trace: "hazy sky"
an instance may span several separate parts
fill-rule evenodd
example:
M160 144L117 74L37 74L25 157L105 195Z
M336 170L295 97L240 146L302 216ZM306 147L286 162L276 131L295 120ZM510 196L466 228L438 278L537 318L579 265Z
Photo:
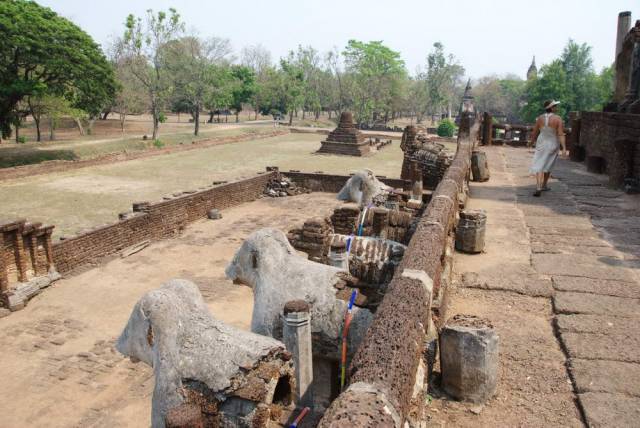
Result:
M79 0L37 0L80 26L102 44L108 42L111 36L121 34L127 13L142 15L146 9L177 8L189 28L204 36L229 37L237 54L243 46L260 43L271 50L274 60L300 45L311 45L321 51L344 47L349 39L382 40L394 50L400 51L411 73L424 61L434 42L441 41L446 50L454 54L466 69L468 75L476 78L491 73L516 73L523 78L534 54L539 66L557 57L569 38L589 44L593 49L594 65L598 70L613 62L617 16L620 11L631 10L633 20L640 18L640 6L636 0L460 0L456 1L408 0L315 0L238 0L234 2L182 0L117 0L101 1Z

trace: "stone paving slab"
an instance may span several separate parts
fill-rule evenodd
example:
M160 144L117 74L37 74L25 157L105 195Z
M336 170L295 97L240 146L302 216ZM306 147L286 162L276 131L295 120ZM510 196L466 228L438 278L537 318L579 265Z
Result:
M610 247L598 246L577 246L557 244L536 243L532 243L531 248L533 253L564 254L581 254L597 256L611 257L618 256L620 252Z
M609 279L625 281L629 282L634 281L633 275L626 269L620 266L623 260L604 257L597 257L578 254L532 254L532 263L534 267L540 274L549 275L559 275L581 277L597 279Z
M551 235L556 235L569 237L590 238L599 238L600 236L598 232L592 228L590 229L581 228L565 227L558 227L554 225L547 225L543 227L530 227L530 233L532 236Z
M591 236L569 236L562 234L540 234L536 231L531 233L531 243L557 244L570 245L596 247L602 247L613 248L610 244L599 238Z
M603 360L595 360L573 359L571 362L571 370L574 376L576 389L577 393L596 392L622 393L640 398L640 364Z
M638 320L634 318L624 318L606 315L574 314L558 314L555 318L556 325L561 334L566 332L581 333L610 334L620 331L632 331L638 328Z
M510 273L502 272L492 275L486 273L478 274L474 272L463 273L462 278L462 286L466 288L507 291L514 292L519 294L537 297L551 297L553 293L553 288L549 279L545 278L541 278L534 274L523 272L519 276L513 272Z
M619 361L636 363L640 363L640 354L637 349L640 349L640 335L637 328L622 334L616 329L613 333L607 334L575 333L566 332L561 334L561 339L565 346L570 357L583 359ZM602 375L606 376L608 374L604 373Z
M585 413L587 425L591 427L613 427L617 428L626 427L638 427L640 423L640 399L635 397L631 397L621 394L595 393L587 393L578 395Z
M612 315L620 317L627 317L638 318L640 323L640 299L635 299L576 292L557 292L554 297L554 308L557 313L566 314L578 313L602 315Z
M552 276L553 288L560 291L569 291L589 293L627 298L640 299L640 285L634 282L626 282L614 281L603 279L597 279L563 276Z

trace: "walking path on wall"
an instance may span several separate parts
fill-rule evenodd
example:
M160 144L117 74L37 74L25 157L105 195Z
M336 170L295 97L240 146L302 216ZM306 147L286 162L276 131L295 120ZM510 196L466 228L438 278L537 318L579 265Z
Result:
M640 264L640 198L606 188L606 177L587 173L582 165L563 160L558 163L548 191L540 198L533 197L534 179L527 173L532 154L523 148L495 147L486 149L492 176L489 182L471 184L471 197L468 208L486 209L488 218L485 253L477 255L456 254L455 259L458 286L452 298L448 316L464 313L482 316L491 320L500 336L501 369L497 395L483 407L449 401L445 398L435 399L429 414L431 422L459 426L617 426L636 426L640 417L640 300L639 268Z

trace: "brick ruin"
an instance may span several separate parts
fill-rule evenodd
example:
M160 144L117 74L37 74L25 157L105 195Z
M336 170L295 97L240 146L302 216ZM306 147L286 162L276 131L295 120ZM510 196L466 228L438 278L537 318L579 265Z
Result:
M288 237L295 247L308 252L311 259L326 264L333 264L345 255L347 239L361 229L361 236L352 240L350 272L357 282L346 281L337 298L348 300L351 289L358 288L361 292L356 304L373 311L374 318L361 346L350 351L347 387L342 394L335 384L335 361L323 365L320 360L314 359L316 378L328 380L318 399L326 398L328 409L319 426L335 426L345 421L357 426L365 420L382 420L390 426L417 426L423 414L427 384L427 346L436 336L435 324L445 317L447 294L451 280L454 229L459 208L464 204L471 150L477 139L479 128L474 115L467 111L458 140L458 151L443 171L434 178L434 189L422 191L415 200L415 184L423 178L414 167L410 180L378 177L381 181L395 189L383 205L366 209L350 203L341 203L329 218L310 218L299 230L291 230ZM19 267L34 262L33 274L48 272L55 266L63 274L69 274L133 247L179 234L189 223L205 218L211 209L220 210L264 197L267 189L284 176L289 186L307 190L337 193L350 177L323 173L283 172L271 167L253 177L233 182L216 182L211 186L165 196L159 201L134 202L131 212L121 213L117 221L51 243L51 227L27 226L26 222L7 223L1 230L4 250L0 265L8 279L2 282L3 290L11 288L23 271L29 279L28 269ZM198 420L198 410L188 406L172 411L172 426L183 426L180 421ZM196 403L201 409L209 405L196 394L188 404ZM338 349L331 349L331 355L338 354ZM34 247L36 256L28 256ZM198 392L198 384L191 389Z
M417 128L413 126L407 126L402 134L401 148L404 153L403 162L401 172L401 178L406 180L415 181L421 174L423 187L430 190L436 189L435 188L442 178L445 172L451 163L452 155L433 137L423 132L418 132Z
M572 160L586 162L587 171L608 174L611 187L621 187L630 192L640 192L640 20L631 28L631 12L623 12L619 14L617 35L615 68L616 72L615 89L612 103L608 104L602 112L575 112L570 115L571 127L574 131L567 141Z
M339 123L336 129L329 134L326 140L322 141L321 146L317 153L357 156L365 156L371 153L371 146L365 139L364 135L361 131L357 129L353 121L353 117L351 112L342 112Z
M23 308L27 301L60 277L55 268L54 264L51 237L54 226L44 226L39 223L29 223L23 220L0 222L0 305L11 310L17 310Z

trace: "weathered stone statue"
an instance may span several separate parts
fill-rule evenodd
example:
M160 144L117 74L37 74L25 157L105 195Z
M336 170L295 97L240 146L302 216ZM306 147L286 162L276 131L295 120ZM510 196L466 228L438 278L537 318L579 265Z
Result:
M344 288L344 281L355 281L346 271L338 268L310 261L299 255L289 243L284 233L276 229L266 228L255 232L248 236L226 269L226 274L228 278L251 287L254 293L254 305L251 326L252 332L277 338L282 338L282 311L286 303L293 300L303 300L311 306L311 326L314 337L337 352L341 336L344 318L348 302L335 297L339 290ZM354 307L352 324L349 331L349 350L356 349L372 319L370 310Z
M392 189L377 179L372 171L368 169L364 169L356 172L345 184L338 194L336 199L356 203L362 206L367 206L379 198L386 199L386 196Z
M154 368L155 384L152 401L152 427L164 427L167 414L172 410L180 407L197 405L201 410L201 421L204 426L266 426L270 418L270 405L274 404L274 397L281 401L278 405L286 405L291 402L294 385L293 366L282 342L228 326L211 315L196 285L189 281L175 279L168 282L158 289L146 293L135 306L129 320L116 344L118 351L136 361L141 361Z

